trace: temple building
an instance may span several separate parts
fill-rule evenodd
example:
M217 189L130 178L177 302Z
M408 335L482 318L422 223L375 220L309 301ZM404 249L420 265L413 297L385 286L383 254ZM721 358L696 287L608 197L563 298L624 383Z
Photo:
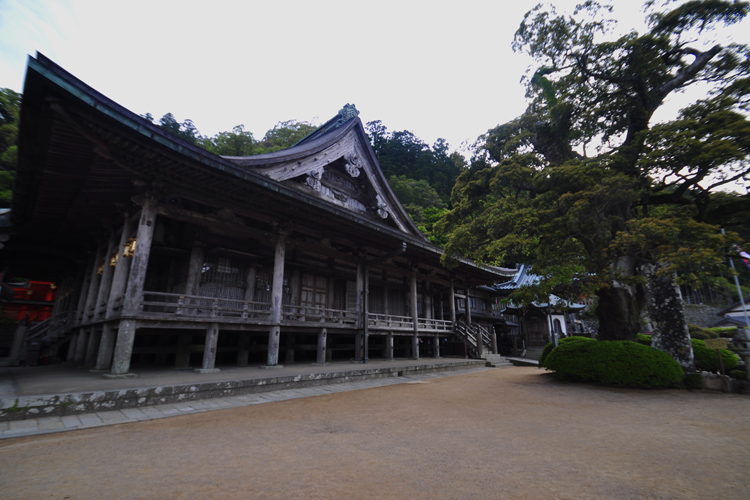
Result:
M12 233L0 255L5 274L57 284L53 316L27 333L49 355L86 365L114 377L131 376L136 365L165 366L211 372L223 365L272 367L280 364L441 356L453 353L456 344L472 343L475 356L497 348L490 330L471 319L479 287L508 280L516 270L480 266L461 258L451 270L441 264L442 249L430 243L419 231L388 186L354 106L346 105L337 115L293 147L277 152L247 157L220 157L186 142L111 101L39 53L29 58L21 112L18 169L12 209Z

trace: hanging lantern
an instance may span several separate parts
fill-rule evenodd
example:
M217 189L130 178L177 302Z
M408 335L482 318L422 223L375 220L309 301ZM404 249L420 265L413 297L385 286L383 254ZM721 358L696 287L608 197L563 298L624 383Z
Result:
M124 257L133 257L135 249L136 242L136 238L130 238L126 244L125 243L125 248L123 254Z

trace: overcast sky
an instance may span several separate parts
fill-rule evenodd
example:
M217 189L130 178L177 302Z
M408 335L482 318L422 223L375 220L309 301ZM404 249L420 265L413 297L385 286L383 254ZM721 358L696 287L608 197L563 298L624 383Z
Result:
M516 28L536 0L329 1L237 0L147 0L110 1L106 0L0 0L0 86L22 92L27 55L41 52L92 87L137 114L150 113L157 119L169 111L180 121L191 118L203 135L212 136L242 123L258 140L279 121L293 119L322 124L347 103L355 103L363 121L381 120L390 131L408 130L429 144L442 136L454 149L522 113L525 106L521 78L530 61L509 48ZM639 3L631 0L615 0L615 14L625 27L639 24ZM578 2L562 0L554 2L561 10Z

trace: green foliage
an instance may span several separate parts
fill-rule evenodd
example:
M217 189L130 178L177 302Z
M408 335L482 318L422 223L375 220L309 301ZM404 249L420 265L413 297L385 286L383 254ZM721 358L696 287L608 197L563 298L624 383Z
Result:
M720 370L716 349L707 349L705 341L693 338L691 340L693 348L696 367L698 370L716 373ZM728 349L721 349L720 351L725 371L728 372L734 369L738 366L739 356Z
M385 126L379 121L367 122L366 127L376 156L385 176L390 179L394 176L400 178L426 181L439 195L443 204L447 204L456 178L465 167L465 160L459 153L448 154L449 144L443 139L438 139L431 148L410 131L388 132Z
M639 333L637 335L637 342L642 345L651 346L652 342L652 338L651 335L647 335Z
M704 379L701 373L693 372L691 373L687 373L684 375L683 382L685 389L692 390L699 390L704 388L705 384Z
M616 338L636 323L646 302L645 287L653 277L670 280L677 273L681 283L709 282L739 239L736 234L721 235L718 224L750 220L750 195L727 195L721 188L750 174L750 123L745 112L750 94L750 50L745 45L706 45L710 31L741 21L748 13L748 3L717 2L647 3L648 29L616 38L611 34L616 21L608 18L610 9L595 2L584 2L570 16L540 4L526 15L514 37L514 49L533 57L538 68L526 82L529 104L523 116L493 129L481 138L470 168L458 178L452 196L452 208L439 227L448 237L444 259L448 266L455 255L467 255L483 263L505 265L528 262L543 279L535 286L538 297L551 293L565 297L595 293L599 298L600 337ZM690 103L674 121L651 126L657 109L676 91L708 83L706 98ZM633 287L633 294L626 301L614 288ZM673 337L684 335L679 325L661 334ZM599 144L592 152L588 145Z
M588 337L576 336L570 336L568 337L563 337L558 341L558 345L580 342L595 342L595 340ZM552 343L548 343L545 347L540 357L539 362L539 367L545 367L544 362L549 354L555 347Z
M295 120L279 121L272 129L268 130L261 141L258 146L256 154L268 153L288 148L292 146L317 129L317 127L307 122L302 122Z
M250 156L257 153L259 146L254 138L252 133L244 130L244 125L238 125L233 128L231 132L221 132L212 138L204 138L201 143L205 149L215 154L225 156Z
M562 343L547 356L545 366L557 378L565 380L598 382L603 384L639 388L659 388L675 386L683 381L683 371L679 364L667 354L659 350L630 341L599 341L591 340L587 342L577 341Z
M747 372L744 370L740 369L736 369L729 372L729 376L737 380L747 380Z
M544 348L539 358L538 363L539 368L541 368L545 367L544 363L546 358L549 354L555 347L553 343L548 343Z
M693 324L688 326L690 337L694 339L704 340L712 338L717 338L718 336L714 331L713 333L710 329L706 329Z
M17 146L21 101L22 95L7 88L0 88L0 207L9 207L12 197L12 191L15 173L18 161L18 153Z
M733 327L716 327L706 328L705 330L716 336L711 338L733 338L737 333L737 327L731 326Z
M399 176L393 175L388 178L389 185L403 205L415 205L424 208L436 208L441 209L446 207L436 190L424 179L417 180L408 178L404 175Z

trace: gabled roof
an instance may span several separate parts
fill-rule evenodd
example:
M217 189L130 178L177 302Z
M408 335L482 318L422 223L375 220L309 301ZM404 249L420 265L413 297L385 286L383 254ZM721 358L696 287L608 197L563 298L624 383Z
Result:
M495 290L505 290L512 291L517 289L522 286L532 285L538 282L539 276L531 273L532 266L525 264L521 264L517 267L517 271L512 280L505 282L492 285Z
M533 285L539 282L540 276L531 273L532 266L524 264L520 264L515 275L511 281L496 284L491 287L498 291L512 292L521 287ZM570 302L552 294L548 302L534 302L529 306L540 309L546 309L550 306L554 308L564 308L569 311L577 311L586 308L584 304ZM508 304L506 309L515 310L523 309L523 306L514 304Z
M270 153L244 157L225 156L224 158L239 166L250 169L291 188L351 211L356 214L395 228L409 235L426 241L426 237L420 232L390 188L375 155L355 107L348 103L336 116L290 148Z
M716 313L717 315L722 316L734 311L738 312L742 312L742 301L738 301L730 306ZM750 295L744 297L744 301L746 308L750 301Z
M230 161L180 139L123 107L76 78L42 54L28 59L20 121L19 158L12 209L12 236L2 253L2 265L12 264L27 276L48 279L64 274L72 263L85 261L93 243L104 239L145 186L171 191L159 192L160 200L176 198L203 203L218 203L217 208L227 207L269 229L275 223L297 225L320 234L345 234L375 256L406 247L404 258L439 268L442 249L423 238L393 195L377 163L359 118L349 117L338 126L326 128L285 151ZM320 166L346 176L346 154L357 153L365 192L386 205L353 210L334 197L308 190L300 181ZM499 268L483 266L461 258L453 272L472 285L486 284L508 275ZM291 168L304 161L305 177L281 175L284 168ZM322 155L331 155L331 164L321 164ZM386 209L389 216L384 219L376 210Z
M747 327L744 317L734 316L725 316L718 321L711 325L713 327L728 326Z

